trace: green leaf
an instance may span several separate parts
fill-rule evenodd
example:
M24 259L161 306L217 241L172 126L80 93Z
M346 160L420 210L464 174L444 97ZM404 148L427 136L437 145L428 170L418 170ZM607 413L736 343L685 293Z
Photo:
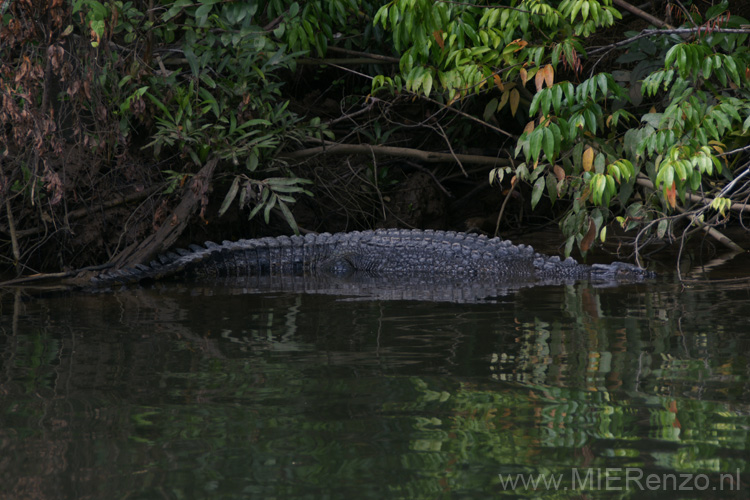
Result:
M575 242L575 235L572 235L567 238L565 245L565 258L569 257L572 251L573 245Z
M604 73L600 73L597 77L597 83L601 91L602 95L606 97L608 88L608 82L607 75Z
M566 100L566 106L573 106L575 102L575 89L572 83L566 82L561 85L565 94Z
M538 160L542 145L543 135L544 130L541 126L531 132L529 143L530 143L530 160L534 162Z
M529 116L534 116L539 108L540 102L544 93L549 89L543 89L543 90L535 94L530 105L529 112ZM508 91L506 90L505 94L508 94Z
M539 177L533 186L531 202L532 209L534 209L540 200L544 190L545 186L545 181L544 177Z
M270 212L274 207L277 201L277 197L274 193L269 196L269 201L265 204L264 211L264 220L267 225L270 221Z
M207 85L211 88L216 88L217 84L216 83L206 72L202 73L201 72L200 79Z
M174 121L172 116L165 104L159 99L147 91L144 95L150 100L164 113L165 117L171 121Z
M661 239L663 239L665 235L668 228L669 223L669 219L664 218L660 221L657 226L657 237Z
M240 176L235 176L235 177L219 210L219 215L220 217L226 212L238 193L239 187Z
M545 182L547 190L548 195L550 199L553 206L557 198L557 179L554 174L548 173L546 176L546 180Z
M543 97L540 98L541 102L541 114L544 116L548 115L552 102L552 94L550 89L544 89L543 93Z
M722 129L721 133L723 134L726 130L731 128L731 122L727 116L727 115L720 111L715 109L711 114L717 123Z
M743 123L742 127L742 131L744 135L750 128L750 116L748 116Z
M249 155L246 164L247 169L252 172L253 171L255 171L258 165L259 160L258 155L256 150L253 150Z
M601 174L597 174L594 178L595 179L595 183L593 191L594 197L594 201L596 204L603 205L603 198L605 194L607 187L607 177Z
M548 162L553 163L556 152L555 149L555 136L548 126L543 129L543 149Z
M425 96L429 97L432 89L433 83L433 79L432 75L428 72L425 76L423 83L423 87Z
M610 175L606 175L605 178L606 178L607 190L609 197L612 197L616 195L617 191L615 182L614 178Z
M687 56L684 44L679 44L681 45L676 46L676 51L675 56L674 63L677 67L681 69L685 67L687 60ZM665 64L665 67L669 67L672 65Z
M274 185L272 188L274 192L279 193L279 192L288 193L301 192L305 192L304 188L297 185L287 185L289 186L281 185Z
M720 82L722 86L726 86L727 84L727 76L726 72L724 68L720 66L716 66L714 72L716 76Z
M213 7L213 2L205 2L196 9L195 14L195 18L199 19L207 17L208 13L210 12Z
M584 112L585 119L588 130L595 135L597 130L597 122L596 117L594 113L590 108L586 108Z
M292 230L293 230L294 234L299 234L299 229L297 224L293 216L286 203L279 201L278 205L287 222Z
M588 18L590 7L589 1L588 0L584 0L584 1L581 5L581 16L583 21L585 22Z
M720 140L720 136L717 129L713 119L709 115L703 122L703 126L711 137L716 140Z
M487 121L493 116L496 111L498 106L498 102L497 98L492 98L485 107L483 115L483 120Z
M664 173L662 177L665 188L666 189L671 187L674 181L674 167L670 164L663 168Z
M248 217L248 220L250 220L257 215L264 205L261 203L257 203L253 208L250 213Z
M558 84L553 87L552 92L552 106L554 110L555 114L560 114L563 92L562 86Z
M729 55L724 55L723 60L724 58L724 67L728 71L731 78L735 85L739 86L741 85L740 78L738 73L737 66L733 58Z
M570 22L573 23L576 16L581 8L584 1L585 0L573 0L573 8L571 9L570 18Z
M305 183L309 184L313 182L306 179L290 177L275 177L266 179L266 183L274 189L278 186L284 186L295 185L301 183Z
M191 48L187 46L183 46L183 52L186 58L191 69L192 74L198 78L200 71L197 58L195 54Z

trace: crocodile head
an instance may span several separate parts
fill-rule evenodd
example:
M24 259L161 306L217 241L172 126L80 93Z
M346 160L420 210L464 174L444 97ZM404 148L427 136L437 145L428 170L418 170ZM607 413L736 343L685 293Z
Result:
M654 272L646 270L632 264L620 262L614 262L610 264L593 264L591 267L591 280L596 281L641 281L648 278L652 278L656 276Z

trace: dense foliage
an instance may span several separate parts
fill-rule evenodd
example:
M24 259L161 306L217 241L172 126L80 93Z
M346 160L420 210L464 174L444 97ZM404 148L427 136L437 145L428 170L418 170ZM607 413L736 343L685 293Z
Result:
M576 243L585 254L598 235L604 241L608 221L616 216L623 228L660 238L671 235L673 223L685 217L698 225L725 223L731 210L742 211L747 190L744 140L749 129L747 21L727 1L669 3L660 12L682 26L648 30L636 16L624 22L619 0L512 0L503 3L406 0L379 2L348 0L227 2L187 0L116 1L80 0L71 1L0 2L0 150L2 165L0 186L6 222L2 228L16 266L51 238L71 238L70 221L94 210L91 200L112 196L107 190L135 185L141 193L174 193L209 165L219 167L191 188L201 194L204 217L210 183L220 181L221 215L237 201L250 217L276 213L297 231L292 204L325 181L291 167L288 156L312 145L365 142L375 149L411 139L410 147L430 149L442 142L452 153L493 136L501 139L493 156L507 159L486 169L475 182L505 183L507 198L522 184L530 186L530 205L564 203L563 229L568 254ZM344 102L367 103L369 114L347 113L327 121L291 105L289 84L299 77L301 62L318 74L319 86L338 87ZM391 109L421 99L427 119L394 121ZM368 176L379 200L387 171L372 164ZM165 205L153 204L150 226L165 222ZM335 135L331 125L345 119L355 132ZM358 57L328 65L333 50ZM343 76L330 83L332 66ZM376 102L382 115L371 116ZM399 129L411 130L397 139Z
M717 189L711 197L705 179L722 172L729 180L737 170L745 170L743 140L750 128L750 106L746 68L750 60L746 44L748 32L739 28L749 21L728 12L728 2L716 2L702 14L694 6L683 18L685 28L624 33L625 38L602 47L586 48L586 37L611 26L621 15L609 0L513 1L508 6L472 5L462 2L392 1L380 9L375 19L391 29L395 45L402 53L399 75L376 77L374 85L426 94L441 93L449 105L472 96L497 95L488 101L484 115L485 121L507 106L513 115L520 113L531 118L518 140L513 156L524 160L512 169L517 178L533 184L532 206L536 205L545 192L552 202L564 196L573 201L561 226L568 239L566 251L570 251L576 239L585 252L596 235L607 236L604 224L613 212L621 213L618 219L624 228L651 227L658 221L658 237L663 237L672 219L665 215L677 207L677 197L684 204L689 193L698 194L696 214L702 216L710 206L722 219L733 203L728 197L729 189ZM644 198L634 196L634 186L638 182L657 188ZM489 173L492 180L512 171L507 168ZM603 57L617 55L614 65Z

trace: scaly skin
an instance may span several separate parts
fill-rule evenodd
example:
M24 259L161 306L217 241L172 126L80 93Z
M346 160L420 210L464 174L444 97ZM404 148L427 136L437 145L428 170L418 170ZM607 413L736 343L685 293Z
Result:
M342 278L355 274L383 278L395 283L401 278L432 280L456 279L464 281L485 281L495 284L512 283L525 285L571 282L581 280L609 283L640 281L655 275L634 265L618 262L607 265L596 264L592 266L580 264L571 258L565 260L536 253L530 246L514 245L509 241L472 234L426 230L378 230L372 231L254 239L218 244L208 242L205 247L194 245L190 249L168 254L146 266L100 275L92 281L96 286L171 278L187 278L208 281L221 277L280 276L322 276Z

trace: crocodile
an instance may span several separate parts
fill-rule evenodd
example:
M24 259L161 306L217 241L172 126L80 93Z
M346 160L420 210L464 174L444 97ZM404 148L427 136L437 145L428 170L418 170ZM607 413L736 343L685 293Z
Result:
M446 231L385 229L331 234L327 233L272 237L196 245L166 253L149 264L100 274L92 280L95 287L170 279L189 280L211 284L233 280L235 284L285 282L299 283L308 280L315 292L332 287L346 293L358 287L363 288L423 290L432 287L457 287L468 290L471 296L500 295L523 287L548 284L567 284L583 280L606 286L627 282L637 282L653 277L654 273L631 264L621 262L587 265L570 258L543 255L526 245L514 245L510 241L481 235Z

